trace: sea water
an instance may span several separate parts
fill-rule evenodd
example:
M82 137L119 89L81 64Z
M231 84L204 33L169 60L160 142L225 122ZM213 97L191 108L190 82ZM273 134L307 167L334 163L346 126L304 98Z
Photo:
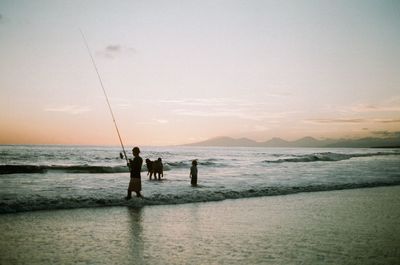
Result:
M400 184L400 149L317 148L265 148L221 147L141 147L141 158L155 160L161 157L164 165L164 175L161 181L148 179L145 162L142 169L142 184L144 199L124 200L129 180L129 174L125 159L120 158L120 147L79 146L38 146L4 145L0 147L0 213L6 213L37 210L65 209L110 206L129 206L133 208L140 208L147 205L169 205L187 203L215 201L230 199L280 195L304 192L335 190ZM191 162L195 158L198 162L198 187L191 187L189 176Z
M0 215L0 264L182 264L283 264L357 264L361 265L392 264L400 264L400 206L400 186L333 191L301 193L290 195L228 200L217 202L154 206L138 208L128 207L104 207L64 210L35 211Z

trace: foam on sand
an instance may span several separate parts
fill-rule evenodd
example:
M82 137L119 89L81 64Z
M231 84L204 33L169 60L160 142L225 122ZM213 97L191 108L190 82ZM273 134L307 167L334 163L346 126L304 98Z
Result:
M159 264L160 260L167 264L365 264L399 264L400 260L400 186L323 192L305 193L286 196L277 196L203 203L147 207L141 208L117 207L31 212L0 215L0 264L48 264L53 263L74 264L78 263L101 264Z

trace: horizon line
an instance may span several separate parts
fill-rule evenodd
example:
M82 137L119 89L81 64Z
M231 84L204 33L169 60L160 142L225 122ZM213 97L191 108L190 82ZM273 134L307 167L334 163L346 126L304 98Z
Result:
M339 141L369 139L393 139L400 138L400 131L395 131L391 132L387 132L380 135L373 136L373 135L361 137L353 137L331 138L327 138L311 136L309 135L297 138L294 140L287 140L283 138L275 136L270 138L266 140L255 140L248 137L244 137L220 136L211 137L206 139L195 142L184 143L174 144L156 145L152 144L129 144L124 143L124 146L132 146L155 147L166 147L183 146L201 143L203 142L225 138L228 138L234 140L239 140L243 139L255 142L256 143L264 143L274 139L282 140L288 142L293 142L307 138L311 138L317 141L323 141L332 140ZM99 147L117 147L122 149L121 145L117 144L106 144L98 143L94 144L74 143L0 143L0 146L76 146ZM128 150L131 148L125 148Z

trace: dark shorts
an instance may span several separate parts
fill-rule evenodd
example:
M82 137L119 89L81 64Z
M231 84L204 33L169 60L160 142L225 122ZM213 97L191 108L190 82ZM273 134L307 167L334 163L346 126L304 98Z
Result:
M141 183L141 179L139 178L131 178L129 184L128 191L140 192L142 190Z

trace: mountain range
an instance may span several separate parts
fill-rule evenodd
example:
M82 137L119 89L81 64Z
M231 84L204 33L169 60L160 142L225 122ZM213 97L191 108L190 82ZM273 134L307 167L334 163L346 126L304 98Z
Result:
M227 146L236 147L344 147L367 148L387 148L391 147L396 148L400 148L400 136L385 138L369 137L357 139L329 139L319 140L309 136L293 141L287 141L283 139L275 137L267 141L261 142L256 141L246 138L233 138L225 136L222 136L195 143L187 144L185 146Z

